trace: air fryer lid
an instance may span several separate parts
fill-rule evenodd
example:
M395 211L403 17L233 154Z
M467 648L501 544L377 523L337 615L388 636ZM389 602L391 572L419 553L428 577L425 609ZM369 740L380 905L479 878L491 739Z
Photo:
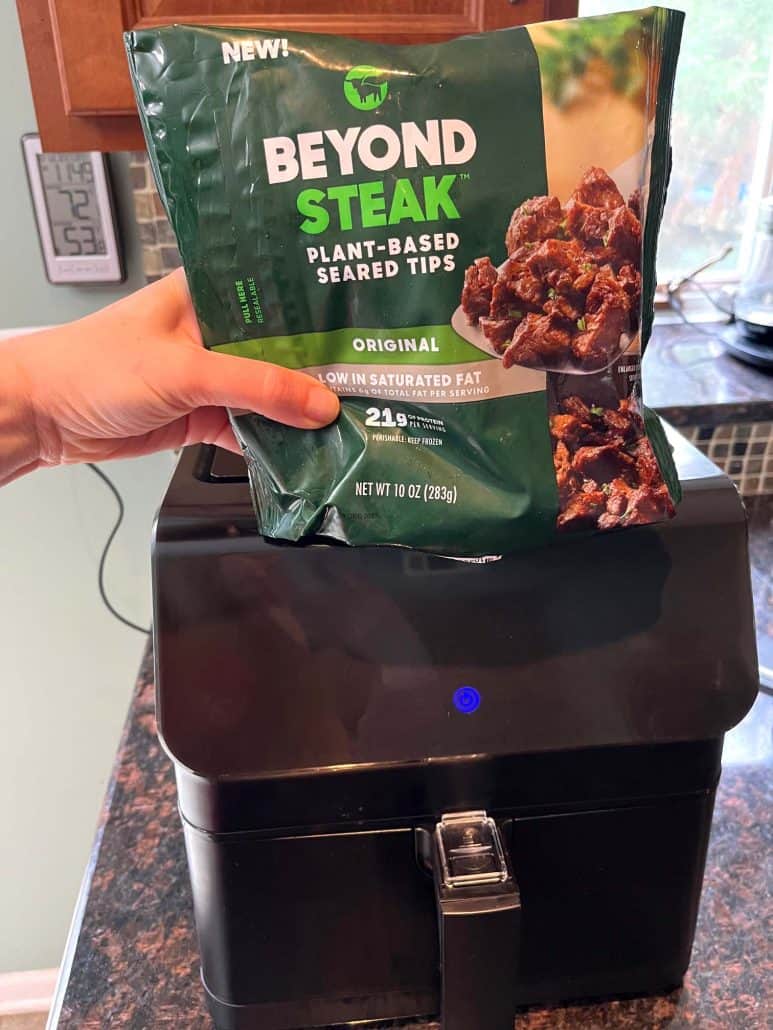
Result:
M744 513L734 488L709 462L675 436L685 496L677 518L669 524L568 541L565 545L484 564L457 562L397 549L277 545L256 537L246 484L229 475L203 483L193 476L196 454L185 454L161 511L154 557L159 726L166 746L176 761L202 777L280 778L314 771L481 756L709 739L720 735L742 717L756 693L756 665Z

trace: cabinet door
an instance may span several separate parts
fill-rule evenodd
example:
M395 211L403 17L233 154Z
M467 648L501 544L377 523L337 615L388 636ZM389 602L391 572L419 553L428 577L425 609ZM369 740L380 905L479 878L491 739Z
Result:
M28 65L43 148L54 151L139 149L144 145L135 112L122 39L125 30L173 22L265 27L346 35L395 43L433 42L459 35L577 14L577 0L91 0L17 0Z

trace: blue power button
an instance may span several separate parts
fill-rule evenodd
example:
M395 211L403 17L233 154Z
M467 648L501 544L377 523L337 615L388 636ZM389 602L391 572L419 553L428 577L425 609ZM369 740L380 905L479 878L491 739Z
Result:
M470 714L474 712L479 708L481 701L481 697L478 691L472 686L461 686L454 692L453 701L456 708L463 714Z

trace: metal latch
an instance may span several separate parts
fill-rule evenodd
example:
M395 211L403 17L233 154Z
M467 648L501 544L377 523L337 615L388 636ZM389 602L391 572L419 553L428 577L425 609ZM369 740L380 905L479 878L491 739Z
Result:
M444 1030L512 1030L515 1014L515 997L518 980L521 927L521 904L519 891L496 822L482 810L443 815L434 828L432 864L438 917L441 967L441 1020Z
M505 882L509 874L498 829L493 819L487 816L484 810L443 815L435 830L435 838L441 865L442 884L448 888L455 888Z

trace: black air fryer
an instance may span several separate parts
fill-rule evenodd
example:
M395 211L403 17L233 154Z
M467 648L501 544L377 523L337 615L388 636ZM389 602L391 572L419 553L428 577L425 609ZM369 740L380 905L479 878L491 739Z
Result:
M663 991L678 986L689 963L724 733L742 718L755 697L757 679L745 518L739 497L726 476L674 435L685 498L673 522L580 539L487 563L464 563L400 549L280 544L257 536L242 460L209 447L184 451L158 518L153 555L159 732L175 764L201 952L202 977L215 1023L220 1030L284 1030L441 1014L444 1030L511 1030L517 1006L584 997Z

